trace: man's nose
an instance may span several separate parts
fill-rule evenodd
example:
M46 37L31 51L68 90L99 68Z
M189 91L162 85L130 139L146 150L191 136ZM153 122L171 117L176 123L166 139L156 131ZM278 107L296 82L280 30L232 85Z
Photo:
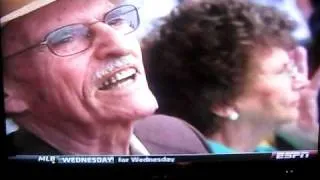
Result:
M130 42L129 41L125 36L125 35L120 32L117 31L111 27L103 23L97 23L93 25L92 25L91 29L94 38L92 46L94 49L94 54L98 60L99 59L103 60L107 57L111 57L124 56L129 54L131 50Z

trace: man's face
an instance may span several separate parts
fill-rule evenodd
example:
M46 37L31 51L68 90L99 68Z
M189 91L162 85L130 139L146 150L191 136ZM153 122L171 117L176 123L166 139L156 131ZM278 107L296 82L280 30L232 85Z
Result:
M157 102L148 87L143 66L139 43L132 33L124 35L121 30L100 22L106 13L115 7L108 1L98 0L78 1L64 0L56 2L33 13L21 18L7 26L2 34L3 56L9 55L31 45L41 42L48 33L58 28L74 23L93 24L88 26L92 40L90 48L80 53L64 57L57 56L50 51L47 46L40 46L15 56L7 60L4 81L6 90L11 91L7 93L20 99L27 104L26 114L43 122L48 117L57 119L83 121L87 123L113 121L134 120L151 114L157 109Z

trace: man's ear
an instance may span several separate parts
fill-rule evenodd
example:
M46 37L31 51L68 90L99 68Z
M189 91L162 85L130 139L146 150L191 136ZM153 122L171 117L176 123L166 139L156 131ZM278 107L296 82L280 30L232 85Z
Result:
M28 108L27 103L23 100L22 99L17 97L17 95L15 91L11 90L8 88L4 88L4 96L5 102L4 100L5 112L8 114L18 114L23 112L27 110Z

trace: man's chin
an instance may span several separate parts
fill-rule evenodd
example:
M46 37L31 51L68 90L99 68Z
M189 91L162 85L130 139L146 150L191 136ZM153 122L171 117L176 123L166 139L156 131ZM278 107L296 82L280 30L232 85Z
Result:
M118 115L114 115L118 118L115 119L118 121L120 120L125 121L136 121L142 119L143 119L154 114L156 110L156 108L149 107L147 108L140 108L132 109L131 111L127 111L122 113Z
M158 104L155 98L152 94L148 94L150 95L146 95L144 96L149 96L149 98L147 98L141 101L137 102L136 107L138 108L135 108L134 115L136 118L137 119L145 118L147 116L153 115L158 108Z
M155 98L151 92L147 93L147 92L142 96L136 96L130 99L130 101L126 101L125 104L119 106L114 108L114 111L112 111L113 117L118 117L115 119L122 119L128 121L133 121L145 118L146 117L154 114L158 107L158 104ZM108 114L109 115L112 113Z

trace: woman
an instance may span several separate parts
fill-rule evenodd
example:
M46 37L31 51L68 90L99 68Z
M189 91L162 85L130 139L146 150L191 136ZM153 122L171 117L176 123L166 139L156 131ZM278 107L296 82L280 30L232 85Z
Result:
M271 147L266 149L259 146L260 142L273 135L274 131L282 125L300 121L304 128L316 127L317 112L309 112L316 104L316 93L319 88L320 71L311 83L307 80L305 49L298 47L291 34L295 24L275 9L237 0L217 0L215 1L203 1L189 5L182 5L175 9L170 16L166 18L163 25L146 40L144 53L150 85L158 100L160 108L158 112L179 117L189 122L201 131L206 137L213 153L224 153L262 151L271 151L275 149Z

